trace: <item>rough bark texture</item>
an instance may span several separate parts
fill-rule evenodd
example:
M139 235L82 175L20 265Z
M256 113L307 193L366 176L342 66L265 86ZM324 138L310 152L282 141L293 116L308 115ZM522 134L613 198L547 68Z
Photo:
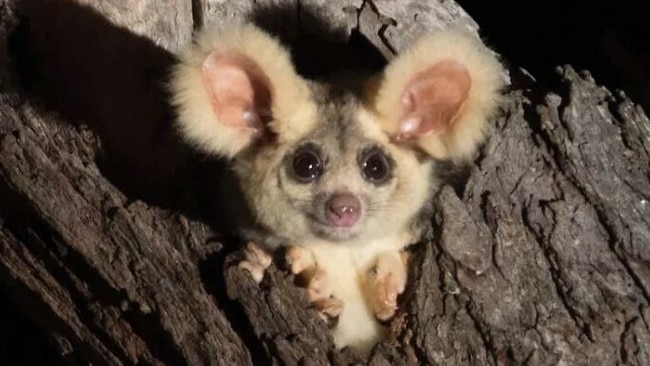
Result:
M15 306L52 339L62 357L71 363L116 364L240 364L339 365L352 363L469 365L650 364L650 121L623 93L612 94L591 78L565 66L543 86L516 69L511 70L512 85L492 133L461 189L443 188L437 195L433 234L415 249L418 255L400 315L392 322L395 337L379 345L367 361L348 351L335 351L326 327L309 307L304 293L292 284L292 278L274 266L260 286L235 267L238 249L218 224L210 189L221 164L187 150L174 135L161 83L174 54L198 25L231 17L254 17L290 39L322 35L331 50L360 35L387 59L417 33L457 23L475 29L475 23L451 1L416 2L322 1L251 2L229 1L84 1L85 7L66 1L6 1L0 2L0 156L0 286Z

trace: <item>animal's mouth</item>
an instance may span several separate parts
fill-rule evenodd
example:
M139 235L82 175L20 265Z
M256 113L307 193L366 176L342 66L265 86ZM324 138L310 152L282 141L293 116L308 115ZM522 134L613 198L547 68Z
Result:
M322 223L320 220L310 220L311 226L313 232L316 236L326 240L337 241L344 241L353 239L358 236L360 224L358 222L350 226L336 226L329 224Z

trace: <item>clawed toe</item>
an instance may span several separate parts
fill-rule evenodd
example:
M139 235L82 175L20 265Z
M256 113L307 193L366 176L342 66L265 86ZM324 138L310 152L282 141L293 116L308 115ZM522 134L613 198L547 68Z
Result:
M253 242L249 242L244 250L245 259L238 264L239 269L247 270L255 281L256 283L260 283L264 276L266 270L272 264L272 257L265 251Z
M312 303L315 309L318 310L319 314L323 320L327 323L337 318L342 313L344 306L343 301L337 298L331 296L329 297L314 301Z
M384 321L391 319L395 314L398 308L397 300L399 295L404 291L406 280L406 264L407 258L405 254L401 253L387 253L379 257L375 266L368 275L367 288L369 301L378 319Z
M375 284L374 308L376 317L383 321L388 320L393 317L397 309L397 301L398 293L397 284L393 273L389 273L381 278L378 278Z
M288 248L286 252L285 259L289 269L292 274L299 274L314 268L315 266L315 260L312 254L306 249L302 247L298 246L293 246Z
M342 311L344 305L342 301L332 296L332 289L329 277L323 269L318 267L315 259L311 251L303 247L298 246L294 246L287 249L285 257L288 268L296 277L299 282L299 286L304 287L307 291L310 301L321 317L328 323L333 319L339 316Z
M309 295L310 301L314 302L320 300L327 298L331 295L331 290L329 284L327 275L325 271L318 269L314 271L313 276L309 279L306 287Z

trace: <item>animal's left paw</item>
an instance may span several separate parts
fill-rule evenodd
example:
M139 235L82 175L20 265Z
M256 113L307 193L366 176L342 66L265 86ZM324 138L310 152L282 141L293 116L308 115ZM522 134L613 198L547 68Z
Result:
M403 253L387 252L379 256L375 265L368 274L367 279L367 289L368 299L372 307L377 318L383 321L389 320L394 316L397 309L397 297L404 291L406 283L407 277L406 263L407 259Z
M238 268L249 271L254 280L258 283L260 283L266 270L272 264L272 256L254 242L249 242L244 250L245 259L238 264Z
M313 255L310 251L303 247L299 246L293 246L287 249L285 258L290 271L299 278L302 283L301 287L304 287L307 291L310 301L321 317L329 324L341 314L344 306L343 302L339 299L332 295L332 285L329 277L323 269L319 268Z

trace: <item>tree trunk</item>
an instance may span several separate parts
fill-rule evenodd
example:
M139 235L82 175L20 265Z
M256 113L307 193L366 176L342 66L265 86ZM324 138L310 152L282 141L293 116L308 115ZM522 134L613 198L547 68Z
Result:
M461 187L445 186L435 197L437 212L432 224L433 235L418 245L410 284L392 326L394 336L377 346L367 361L347 350L337 351L325 327L287 273L273 266L260 286L234 265L240 251L220 223L212 190L221 164L182 147L174 133L164 91L164 76L178 49L190 39L192 28L227 17L253 17L291 42L321 35L325 50L336 49L336 56L319 65L299 64L306 73L336 66L360 48L357 38L386 58L401 50L415 34L457 23L476 30L477 26L456 4L446 1L417 2L322 1L250 2L206 0L182 1L11 1L0 2L0 83L0 286L15 306L53 340L62 358L74 364L239 364L340 365L353 363L388 364L488 365L622 364L650 366L650 121L623 93L612 94L589 75L562 66L555 77L540 84L518 67L510 69L511 86L499 117L491 121L493 132Z

